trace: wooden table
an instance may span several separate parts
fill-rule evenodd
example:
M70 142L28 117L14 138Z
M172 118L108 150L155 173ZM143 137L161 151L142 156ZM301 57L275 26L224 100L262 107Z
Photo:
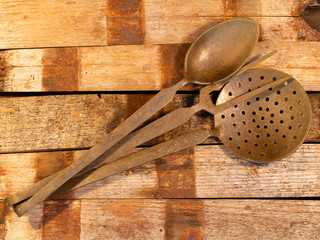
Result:
M309 27L299 16L306 6L313 1L286 0L260 1L212 0L206 1L156 0L81 0L21 1L7 0L0 3L1 18L0 27L0 90L0 130L2 139L0 146L0 239L202 239L320 239L320 119L320 33ZM219 141L210 138L204 145L197 146L136 168L130 173L124 172L65 194L55 199L39 204L23 217L19 218L4 203L4 198L61 169L71 163L144 103L157 91L173 84L183 77L183 59L188 48L200 33L229 17L250 17L258 22L261 30L260 38L253 55L263 54L275 49L279 52L259 66L276 68L294 76L308 92L313 108L313 123L305 143L293 155L270 164L256 165L238 158L225 149ZM199 126L212 126L212 116L202 113L192 118L187 124L147 144L148 146ZM197 100L197 87L188 85L176 97L158 116L181 106L190 106Z

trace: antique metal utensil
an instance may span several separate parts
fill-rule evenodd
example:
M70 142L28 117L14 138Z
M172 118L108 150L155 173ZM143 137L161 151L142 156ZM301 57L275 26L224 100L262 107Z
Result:
M217 25L200 36L194 44L190 47L185 60L185 79L170 88L163 90L120 125L82 156L81 159L66 168L56 176L42 189L33 196L29 203L43 200L47 197L60 186L91 163L93 162L107 150L135 129L151 116L158 111L171 100L178 89L190 81L205 83L214 82L231 75L240 68L251 53L257 41L259 33L257 22L247 19L232 19ZM233 48L232 54L230 54L229 46ZM223 80L225 83L228 79Z
M257 147L255 145L257 136L265 134L268 139L268 131L264 132L265 127L261 128L256 126L252 128L244 122L252 121L251 115L258 116L251 113L252 108L262 112L258 98L265 99L269 103L271 98L281 102L280 96L282 91L284 100L280 110L270 113L270 117L277 118L275 115L282 116L278 123L274 122L272 124L276 127L274 131L280 133L276 129L283 129L284 132L287 127L290 131L296 129L300 131L297 138L290 139L290 134L284 138L288 142L279 141L277 146L282 146L281 150L275 150L274 146L265 146L267 140L262 141L265 148L262 156L260 151L257 157L252 158L254 151L247 149L249 157L242 154L241 150L247 147L243 147L238 148L243 142L250 145L249 136L242 139L237 130L235 133L236 137L229 136L225 139L227 148L233 149L234 153L251 161L258 162L268 162L279 159L293 152L303 141L309 129L311 120L311 112L310 103L306 94L300 84L285 73L271 69L259 69L252 70L227 84L218 98L218 102L222 103L229 100L242 93L251 92L251 98L247 98L247 102L242 102L215 115L218 128L217 126L212 129L200 129L185 134L136 153L130 155L85 173L74 178L65 184L54 193L51 197L82 186L150 161L201 143L210 136L217 136L221 139L225 138L224 132L231 128L231 133L238 124L240 129L244 132L242 137L246 135L253 136L252 147ZM264 105L266 113L277 109L278 104L273 104ZM291 111L290 117L290 122L284 122L283 117L284 112L283 108ZM276 82L273 82L276 77L282 82L287 79L284 85L280 85ZM242 117L237 120L236 114L235 108ZM246 81L255 83L253 84L238 85ZM235 147L228 147L230 142L235 143ZM259 121L263 121L266 117L261 115ZM273 85L260 86L266 82ZM292 114L297 116L297 119L292 119ZM249 91L255 88L260 92L257 95L257 90ZM287 94L293 95L290 100ZM236 91L229 92L236 87ZM303 117L299 121L298 116ZM265 82L261 82L262 77ZM301 105L303 100L305 105ZM243 110L248 113L243 114ZM230 113L230 117L225 115ZM221 124L219 119L223 119ZM271 154L271 158L267 156ZM274 142L269 144L275 144Z
M305 22L311 27L316 30L320 32L320 1L318 0L316 4L311 5L307 7L301 15Z
M103 154L91 164L90 164L80 172L78 175L84 174L85 172L90 170L98 165L103 162L104 164L109 163L130 153L131 150L149 140L146 137L148 132L144 128L140 130L128 135L117 143ZM21 191L18 192L8 197L6 200L7 205L10 206L26 200L27 199L32 196L55 177L60 173L58 172L53 174ZM235 77L241 74L251 68L255 66L275 53L276 51L270 53L258 58L259 59L254 60L240 69L234 76ZM209 93L214 90L219 89L223 86L224 82L219 82L215 84L209 85L203 88L203 92ZM66 184L69 186L71 184ZM65 189L67 187L62 187Z
M277 86L290 78L290 75L284 78L267 84L262 87L257 89L253 91L242 95L223 103L216 106L212 103L209 93L205 91L200 91L200 99L199 103L189 108L180 108L151 123L140 130L134 136L138 141L144 138L144 142L154 138L184 123L195 113L202 110L206 110L213 115L233 106L239 104L244 101L263 92L267 91L267 89ZM15 205L14 208L18 216L20 216L29 210L33 206L38 203L38 199L33 197L39 193L38 191L35 195L25 202ZM52 194L52 191L46 198L41 200L42 201L44 200Z

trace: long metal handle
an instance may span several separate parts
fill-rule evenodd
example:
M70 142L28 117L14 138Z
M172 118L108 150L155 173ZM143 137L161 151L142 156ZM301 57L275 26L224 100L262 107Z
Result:
M209 129L199 129L194 131L193 131L166 141L157 145L119 159L108 164L106 164L98 168L93 169L81 175L75 177L63 185L48 198L49 199L55 196L63 193L80 187L99 180L113 175L126 170L143 164L151 161L171 154L190 147L194 146L203 142L209 137L213 135L217 136L216 131Z

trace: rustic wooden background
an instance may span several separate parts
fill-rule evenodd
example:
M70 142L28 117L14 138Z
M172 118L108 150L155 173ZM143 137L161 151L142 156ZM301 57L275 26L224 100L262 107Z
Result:
M205 239L320 239L320 33L309 27L299 16L311 0L274 0L270 1L254 0L195 0L191 1L171 0L8 0L0 2L0 100L0 131L2 139L0 146L0 239ZM39 204L23 217L19 218L2 201L9 195L61 169L75 160L109 131L131 114L157 91L173 84L182 78L184 56L189 46L201 32L230 17L250 17L259 23L261 31L259 41L253 56L277 49L278 53L260 65L282 70L294 76L308 92L313 108L313 121L311 130L304 144L292 156L270 164L256 165L240 159L228 152L218 140L210 139L203 144L135 168L132 174L122 173L63 195L54 200ZM197 95L197 86L189 86L183 89L161 114L180 106L190 106ZM185 125L148 144L149 145L200 125L212 125L212 118L207 114L198 114Z

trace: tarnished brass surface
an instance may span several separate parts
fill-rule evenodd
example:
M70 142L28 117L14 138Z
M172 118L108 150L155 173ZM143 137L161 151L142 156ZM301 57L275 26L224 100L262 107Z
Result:
M215 126L221 129L221 133L219 137L226 147L240 157L255 162L268 162L280 159L291 153L299 147L303 142L310 128L312 116L310 102L306 93L300 84L295 79L286 86L279 86L274 88L267 92L227 110L222 113L215 115ZM217 100L217 104L220 104L246 92L272 81L288 76L286 73L272 69L252 69L229 82L222 90Z
M248 19L232 19L223 22L215 26L204 33L193 43L186 54L184 72L185 70L185 78L191 81L203 84L206 84L221 80L229 76L240 68L251 54L259 37L259 29L258 25L255 21Z
M317 4L313 6L308 6L305 10L301 15L302 17L309 26L315 29L320 32L320 4Z

